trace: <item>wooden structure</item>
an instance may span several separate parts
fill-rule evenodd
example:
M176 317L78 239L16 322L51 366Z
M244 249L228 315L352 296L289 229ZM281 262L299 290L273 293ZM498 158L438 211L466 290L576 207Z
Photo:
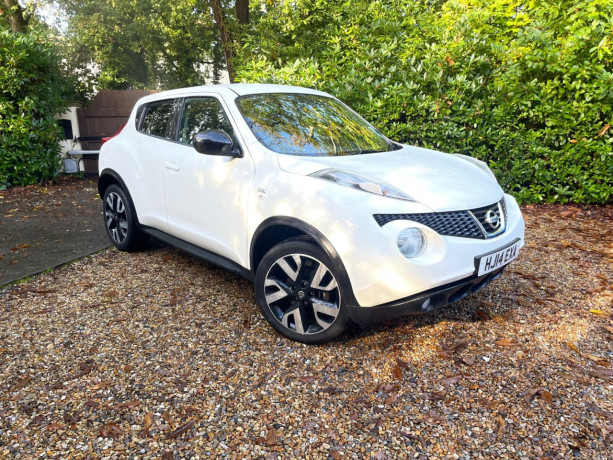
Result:
M139 90L104 90L97 93L92 102L86 108L77 108L77 117L80 134L78 138L82 151L96 151L91 154L82 156L86 173L97 173L97 152L100 148L102 138L114 135L125 125L134 106L140 98L157 91Z
M132 110L136 102L142 97L157 91L137 90L104 90L97 93L93 100L87 107L77 109L77 114L80 131L80 137L81 145L83 150L99 150L101 143L101 138L114 135L127 121Z

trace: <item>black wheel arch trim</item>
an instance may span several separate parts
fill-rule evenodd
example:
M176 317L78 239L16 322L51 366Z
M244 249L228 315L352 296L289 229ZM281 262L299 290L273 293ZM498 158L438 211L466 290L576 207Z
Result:
M317 245L321 247L330 260L334 270L338 276L339 280L345 287L347 292L342 292L346 297L346 304L351 307L359 307L359 303L356 300L350 280L342 260L333 246L330 242L321 232L311 225L305 222L295 218L286 216L269 217L261 223L255 231L251 240L250 251L250 266L254 277L257 268L254 263L255 245L262 233L274 226L283 226L293 228L309 236Z
M138 217L138 212L136 208L136 205L125 182L119 174L114 170L109 168L105 168L99 175L98 184L98 190L100 198L104 201L104 192L108 187L102 189L102 183L106 177L110 176L118 183L125 193L132 204L133 209L135 214L134 218L138 225L139 222Z

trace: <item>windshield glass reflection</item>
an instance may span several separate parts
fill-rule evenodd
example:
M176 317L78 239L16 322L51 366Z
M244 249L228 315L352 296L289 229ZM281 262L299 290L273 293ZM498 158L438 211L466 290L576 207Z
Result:
M248 125L258 140L270 150L285 154L311 156L335 156L378 152L396 149L395 145L391 143L371 126L339 102L331 98L317 95L290 93L275 93L273 94L258 94L239 97L236 102Z

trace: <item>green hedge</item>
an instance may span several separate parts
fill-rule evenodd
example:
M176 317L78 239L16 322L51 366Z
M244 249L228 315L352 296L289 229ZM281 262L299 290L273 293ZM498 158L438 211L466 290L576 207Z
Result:
M488 161L504 188L523 202L611 203L613 188L613 129L606 128L613 123L613 0L582 0L550 2L523 2L507 0L405 1L364 1L300 0L266 5L266 12L256 16L238 59L238 77L244 81L280 82L320 88L341 98L395 140L451 152L463 153Z
M5 31L0 31L0 189L5 189L9 187L40 183L55 177L59 167L58 125L53 116L63 109L62 93L64 85L58 69L59 58L52 47L34 32L27 34L15 34Z

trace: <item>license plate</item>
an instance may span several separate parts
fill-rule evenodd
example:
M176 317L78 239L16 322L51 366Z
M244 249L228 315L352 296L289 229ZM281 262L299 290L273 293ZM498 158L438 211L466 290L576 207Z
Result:
M486 255L479 257L478 276L480 276L495 270L509 263L518 257L521 241L517 241L509 246Z

